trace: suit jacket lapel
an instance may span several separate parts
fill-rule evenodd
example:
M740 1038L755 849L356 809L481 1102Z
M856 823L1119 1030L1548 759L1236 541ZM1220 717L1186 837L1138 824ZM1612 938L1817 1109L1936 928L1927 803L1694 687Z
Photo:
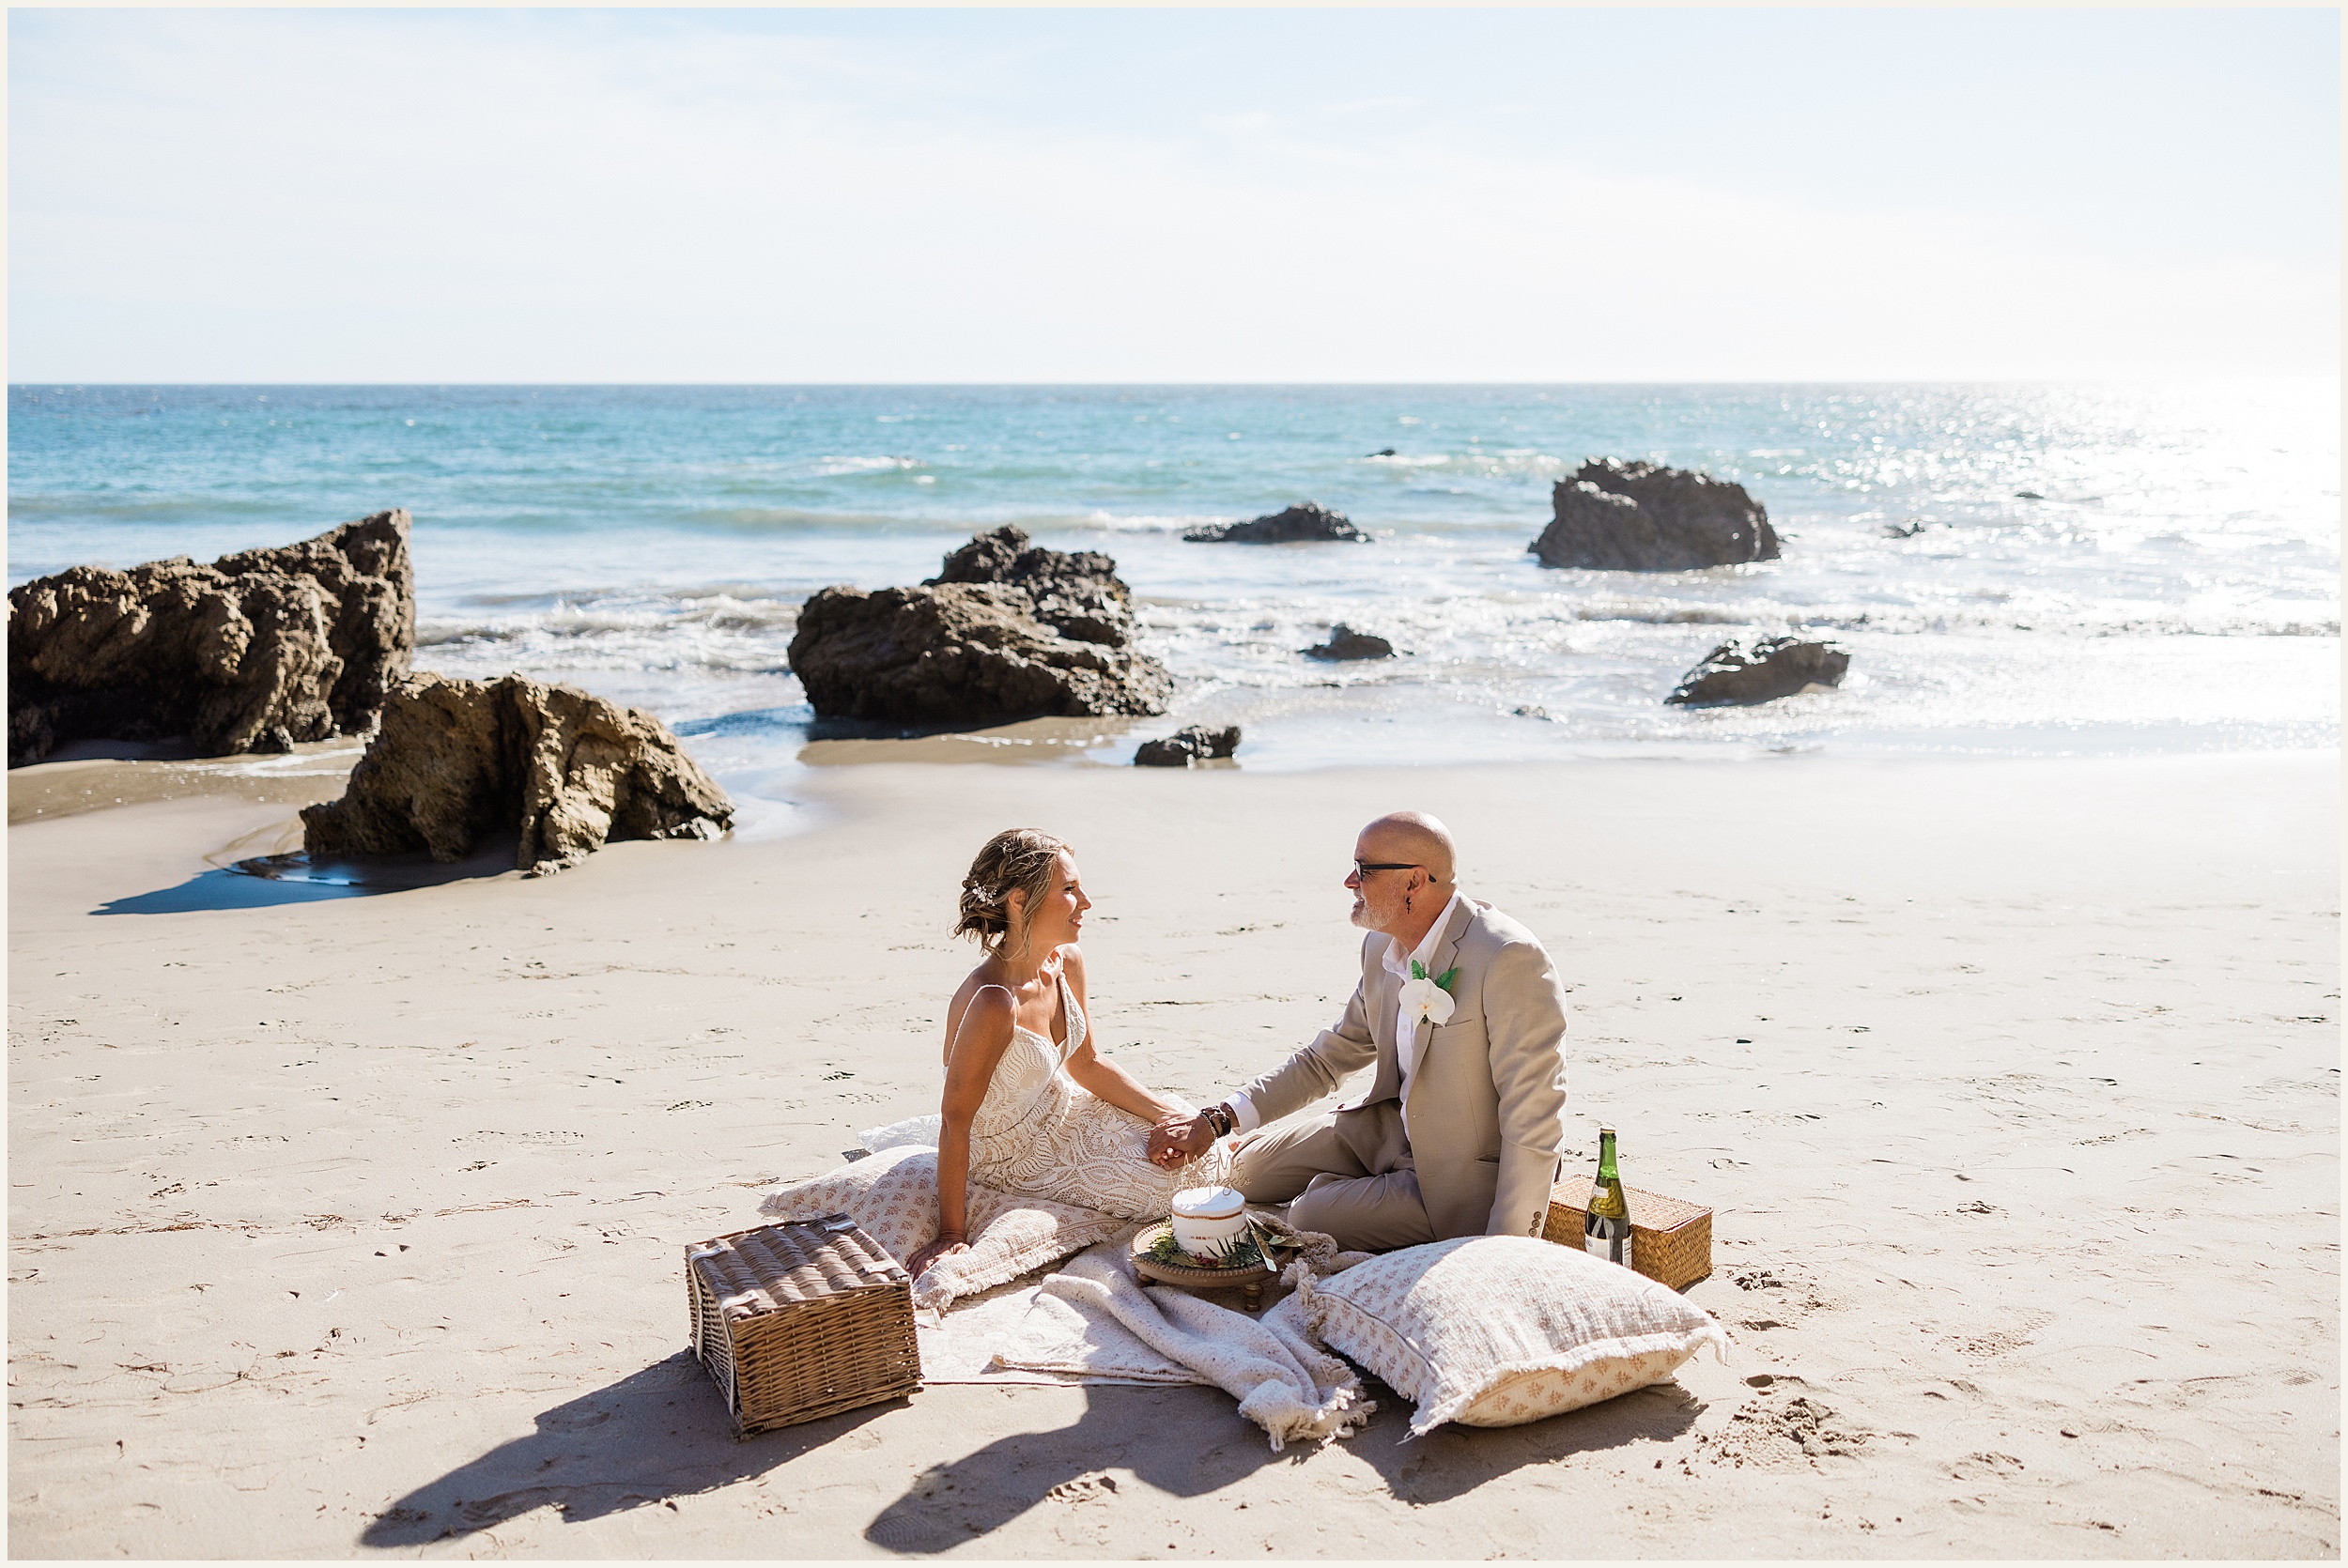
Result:
M1400 1084L1399 1057L1400 1043L1396 1027L1396 992L1399 983L1385 967L1382 958L1375 970L1370 997L1373 1009L1371 1021L1373 1035L1381 1047L1374 1084L1362 1103L1370 1103L1398 1094Z
M1355 1109L1400 1095L1402 1052L1411 1050L1414 1076L1432 1027L1422 1021L1406 1034L1397 1029L1397 993L1402 981L1385 968L1383 954L1367 967L1364 982L1369 1026L1380 1053L1372 1085L1367 1093L1342 1109ZM1458 946L1476 908L1463 898L1444 929L1444 935L1434 950L1429 975L1440 975L1452 966Z
M1449 919L1427 966L1429 977L1440 976L1452 967L1459 945L1476 912L1473 904L1463 897ZM1416 1023L1412 1047L1413 1083L1421 1082L1425 1051L1431 1038L1433 1025L1423 1020Z

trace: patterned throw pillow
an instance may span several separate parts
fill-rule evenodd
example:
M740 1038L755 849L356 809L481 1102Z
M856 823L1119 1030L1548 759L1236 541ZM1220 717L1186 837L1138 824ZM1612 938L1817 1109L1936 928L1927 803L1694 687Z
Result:
M972 1184L966 1203L968 1251L938 1259L914 1284L914 1300L924 1308L943 1313L953 1301L998 1285L1130 1228L1131 1222L1089 1209ZM794 1220L846 1211L888 1253L903 1263L937 1236L935 1148L907 1145L884 1150L808 1181L788 1184L768 1192L759 1207L769 1218Z
M1416 1437L1447 1421L1480 1426L1514 1425L1573 1409L1669 1378L1700 1346L1709 1343L1724 1360L1725 1332L1709 1315L1657 1283L1579 1250L1528 1237L1491 1236L1461 1238L1389 1253L1303 1287L1299 1302L1307 1326L1328 1345L1378 1376L1417 1406L1410 1432Z

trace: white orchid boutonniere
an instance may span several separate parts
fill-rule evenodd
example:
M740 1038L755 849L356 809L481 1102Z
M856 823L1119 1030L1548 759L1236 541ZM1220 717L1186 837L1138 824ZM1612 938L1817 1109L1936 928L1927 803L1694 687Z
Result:
M1400 991L1400 1017L1413 1023L1424 1021L1438 1026L1447 1022L1453 1015L1455 1004L1450 992L1459 972L1456 966L1439 976L1429 976L1422 962L1413 959L1411 962L1412 978L1405 982Z

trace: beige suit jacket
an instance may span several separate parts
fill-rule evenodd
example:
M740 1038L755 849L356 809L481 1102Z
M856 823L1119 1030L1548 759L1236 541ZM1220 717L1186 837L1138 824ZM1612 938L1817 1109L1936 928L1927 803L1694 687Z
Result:
M1335 1092L1346 1077L1375 1061L1376 1072L1366 1095L1336 1109L1335 1130L1373 1174L1414 1164L1423 1203L1439 1239L1477 1234L1540 1235L1565 1140L1564 993L1547 952L1528 930L1486 903L1463 898L1450 915L1428 969L1435 976L1456 966L1453 1017L1442 1027L1416 1022L1419 1054L1409 1084L1409 1137L1401 1117L1399 1042L1394 1037L1398 980L1383 963L1390 937L1372 931L1362 945L1362 978L1337 1024L1243 1090L1264 1122L1272 1122Z

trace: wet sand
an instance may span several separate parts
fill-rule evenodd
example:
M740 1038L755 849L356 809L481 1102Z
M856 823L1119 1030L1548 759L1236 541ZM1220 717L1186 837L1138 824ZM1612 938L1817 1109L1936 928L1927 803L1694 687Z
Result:
M811 825L796 838L617 846L557 878L483 875L366 898L230 875L215 864L232 845L276 844L312 780L185 793L147 761L10 776L10 1544L17 1555L1067 1556L2337 1556L2339 1542L2338 756L2329 754L2063 761L1643 761L1300 775L886 763L817 768L793 789ZM858 1129L934 1105L941 1003L971 959L945 938L952 890L981 838L1021 822L1073 838L1098 905L1085 940L1103 1045L1147 1082L1197 1097L1225 1089L1309 1038L1342 1004L1355 945L1336 882L1360 821L1403 804L1443 814L1466 843L1465 884L1535 927L1573 987L1572 1104L1579 1159L1602 1117L1621 1127L1627 1180L1716 1207L1716 1273L1689 1292L1736 1334L1735 1364L1523 1429L1404 1435L1390 1397L1367 1433L1319 1452L1276 1455L1213 1390L946 1387L737 1445L685 1343L681 1246L754 1222L760 1183L827 1169Z
M94 746L73 748L58 759L10 771L8 777L8 825L156 802L214 798L296 807L341 794L345 778L364 749L358 740L341 739L301 745L285 755L213 758L138 756L160 747Z

